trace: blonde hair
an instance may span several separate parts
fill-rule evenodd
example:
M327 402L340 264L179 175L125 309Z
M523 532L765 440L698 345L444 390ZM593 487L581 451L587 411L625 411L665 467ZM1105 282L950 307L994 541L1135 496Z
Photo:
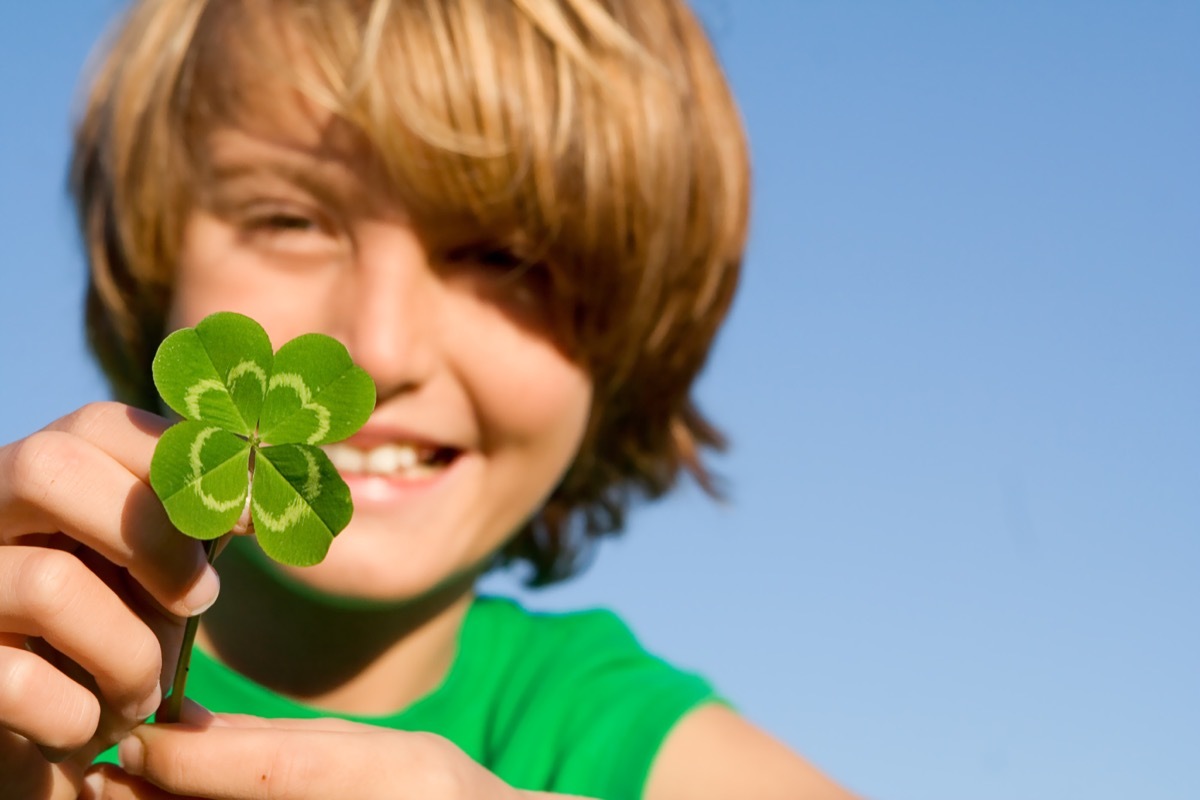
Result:
M217 125L259 125L277 109L279 81L349 125L372 150L417 230L430 233L431 258L464 251L545 270L561 335L595 380L595 406L583 448L546 505L499 557L529 561L535 585L571 575L588 540L621 529L631 499L659 497L685 469L714 493L700 450L724 446L721 435L694 406L690 392L733 295L745 243L749 190L748 150L734 102L702 26L680 0L145 0L135 3L101 52L77 131L71 181L91 271L86 318L92 347L120 399L146 407L156 406L149 365L162 334L183 227L204 176L207 136Z

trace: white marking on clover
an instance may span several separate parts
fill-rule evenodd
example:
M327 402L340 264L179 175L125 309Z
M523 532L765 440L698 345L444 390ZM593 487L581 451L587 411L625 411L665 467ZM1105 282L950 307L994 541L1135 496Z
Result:
M330 429L331 412L328 408L312 401L312 394L303 377L295 373L280 373L272 376L269 385L269 389L274 389L281 385L296 391L303 409L313 410L317 417L317 430L305 440L307 444L313 445L326 436Z
M202 430L193 442L189 450L189 461L192 471L192 483L203 505L211 510L218 512L225 512L245 503L245 496L241 495L231 501L220 501L207 492L202 488L203 466L200 456L204 443L215 433L221 429L214 427L209 427Z
M189 388L185 396L185 405L192 419L200 419L200 399L202 395L210 391L226 391L225 385L216 379L202 379Z
M267 511L257 500L253 500L254 507L265 527L276 532L283 532L303 516L308 504L317 499L321 492L321 485L319 464L315 456L311 452L302 449L298 451L305 457L307 469L306 479L301 494L306 502L302 502L299 498L294 499L281 515L274 515Z
M310 502L314 501L321 494L321 486L319 465L315 456L307 450L300 450L306 461L307 469L307 474L305 484L302 490L302 493L305 499Z
M267 511L257 500L252 501L254 508L258 515L258 521L265 527L276 532L284 532L304 516L306 511L313 513L301 499L295 498L282 514L276 516Z
M229 371L226 379L228 384L232 386L236 380L247 374L251 374L258 379L264 393L266 392L268 380L266 373L255 361L250 360L240 362Z

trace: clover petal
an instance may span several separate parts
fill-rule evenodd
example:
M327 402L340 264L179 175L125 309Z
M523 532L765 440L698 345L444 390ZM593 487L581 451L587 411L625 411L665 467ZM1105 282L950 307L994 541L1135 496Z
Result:
M245 439L207 423L187 420L174 425L162 435L152 458L150 478L152 487L163 503L172 524L182 532L199 539L214 539L228 532L243 512L249 487L247 479L251 444Z
M255 430L273 368L273 354L268 336L257 322L240 314L221 312L207 317L194 327L181 329L168 336L159 347L152 365L154 382L167 405L186 419L206 422L244 436L250 436Z
M260 437L266 442L276 445L292 443L315 445L338 441L350 435L363 425L373 410L375 401L375 386L369 375L354 363L345 347L330 337L318 334L308 334L296 338L283 345L275 355L273 370L259 423Z
M349 522L353 509L348 488L325 453L316 447L298 444L285 444L261 448L258 452L253 480L251 513L257 537L262 550L278 562L295 566L308 566L323 560L334 538Z

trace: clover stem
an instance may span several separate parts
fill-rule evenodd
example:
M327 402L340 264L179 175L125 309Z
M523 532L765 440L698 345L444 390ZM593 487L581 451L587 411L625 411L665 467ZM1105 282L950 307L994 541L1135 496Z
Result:
M187 619L171 690L156 718L160 723L176 723L180 721L185 685L187 680L191 655L201 615L195 615ZM218 543L222 540L220 538L202 542L209 565L213 563L219 550Z

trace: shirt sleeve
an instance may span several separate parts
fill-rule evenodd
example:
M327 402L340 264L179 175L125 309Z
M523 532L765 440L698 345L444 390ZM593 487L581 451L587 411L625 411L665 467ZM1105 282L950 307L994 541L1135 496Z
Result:
M576 668L560 701L565 703L562 729L559 738L561 750L552 790L611 800L640 800L654 760L671 730L689 712L710 702L722 702L709 682L696 674L681 670L644 650L627 626L611 613L596 611L587 631L571 638L567 655Z

